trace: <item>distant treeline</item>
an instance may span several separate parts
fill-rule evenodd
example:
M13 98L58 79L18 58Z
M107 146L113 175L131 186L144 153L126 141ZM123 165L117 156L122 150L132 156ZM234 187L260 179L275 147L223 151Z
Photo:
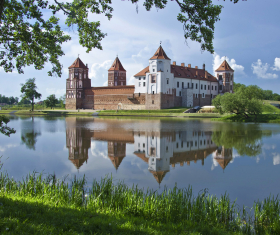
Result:
M17 103L18 103L19 99L18 97L12 97L14 96L8 97L4 96L6 95L1 95L0 93L0 103L12 104Z
M259 87L257 87L261 90L260 97L261 95L260 99L265 100L271 100L280 101L280 95L276 93L273 93L272 90L264 90ZM233 86L234 92L237 92L238 89L243 86L246 87L246 85L239 83L234 83L234 88Z

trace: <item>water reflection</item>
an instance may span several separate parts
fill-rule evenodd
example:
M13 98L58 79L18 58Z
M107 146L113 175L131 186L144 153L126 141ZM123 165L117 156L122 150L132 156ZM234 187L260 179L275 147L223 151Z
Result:
M22 126L21 135L21 144L25 144L25 145L27 148L35 151L35 147L37 140L37 136L38 138L41 134L41 133L36 126L36 124L34 121L34 117L31 117L31 122L23 122Z
M168 130L160 128L162 120L153 121L153 127L138 129L132 128L133 122L128 126L116 125L121 123L116 120L93 119L66 117L66 146L69 152L69 160L79 169L88 159L88 151L91 147L91 140L100 141L107 141L108 157L117 171L126 155L126 144L134 144L134 150L133 154L145 162L149 171L160 184L164 177L170 170L170 165L174 168L176 164L182 166L185 164L190 165L190 161L196 163L199 161L204 165L204 160L212 154L223 170L232 159L232 147L227 147L216 144L212 139L215 132L211 131L183 130ZM219 133L214 136L219 136Z

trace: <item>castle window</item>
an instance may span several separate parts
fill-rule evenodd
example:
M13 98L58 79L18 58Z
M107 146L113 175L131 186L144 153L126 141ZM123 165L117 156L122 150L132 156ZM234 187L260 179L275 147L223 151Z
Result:
M184 88L184 82L182 82L182 88Z
M139 82L139 87L141 87L141 82Z
M154 104L154 100L152 100L152 104Z
M212 89L213 91L213 87L212 85Z
M222 85L220 85L220 90L222 90Z
M79 79L82 79L82 74L80 73L79 75Z
M215 86L215 90L217 90L217 86Z
M176 143L176 148L178 148L178 143Z
M223 80L222 75L219 75L219 80Z
M179 93L179 96L181 96L181 90Z
M145 82L143 82L143 87L145 87Z
M139 80L141 80L141 77L139 77Z
M211 93L211 98L212 100L213 96Z
M183 140L181 143L181 148L183 148Z
M198 88L198 84L196 82L196 90Z
M167 77L167 84L169 84L169 79Z
M208 90L210 90L210 85L208 85Z
M151 83L156 83L156 76L155 75L151 75Z
M189 82L188 84L188 89L189 87Z
M143 149L145 147L145 143L143 143Z
M230 85L230 90L232 90L232 85Z
M206 90L206 84L204 87L204 90Z
M151 94L154 94L154 90L153 93Z
M203 90L203 85L201 83L201 90Z
M205 98L205 94L203 92L202 97L203 98Z
M153 72L155 72L155 69L153 69Z
M166 152L168 152L168 146L166 146Z
M143 79L144 81L146 77L143 77Z

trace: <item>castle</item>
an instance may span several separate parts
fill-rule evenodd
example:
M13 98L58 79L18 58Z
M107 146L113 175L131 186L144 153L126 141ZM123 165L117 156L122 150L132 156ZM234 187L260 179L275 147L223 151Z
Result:
M91 87L91 81L88 76L88 65L83 63L79 57L74 62L69 68L69 77L66 81L66 109L93 109L100 110L104 109L111 110L124 109L129 110L133 109L137 110L160 109L178 107L187 107L211 105L212 99L218 95L227 92L233 93L234 71L225 60L215 72L215 77L205 70L205 63L200 70L196 65L194 69L189 63L186 67L184 63L177 66L175 60L171 65L171 60L166 54L161 45L149 60L149 65L138 73L134 75L134 85L126 85L126 71L117 56L108 72L108 86L100 87Z

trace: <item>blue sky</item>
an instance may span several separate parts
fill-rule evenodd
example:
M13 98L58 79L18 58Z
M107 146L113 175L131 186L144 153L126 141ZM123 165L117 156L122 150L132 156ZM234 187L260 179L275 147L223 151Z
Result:
M224 6L220 17L220 21L215 24L214 47L215 51L214 55L207 52L201 52L199 43L188 40L186 44L183 34L183 25L176 20L179 8L176 2L170 0L164 10L153 9L148 13L142 5L143 1L138 2L138 15L136 11L136 6L129 1L114 0L112 5L114 9L113 17L109 22L104 16L90 15L91 20L100 20L102 31L108 35L101 42L103 50L94 49L87 54L85 49L79 45L77 33L74 29L69 29L65 26L62 27L65 32L71 35L72 40L62 45L65 55L60 58L63 68L62 78L48 76L47 72L52 65L47 64L43 70L38 71L32 66L24 68L24 74L10 73L6 73L0 68L0 94L7 96L20 96L21 83L25 82L28 78L36 77L36 83L43 99L52 94L60 98L65 92L65 85L68 74L68 68L79 55L83 62L89 65L89 74L92 81L92 86L101 86L106 85L108 71L117 54L127 72L127 84L133 84L133 76L148 65L148 60L152 56L159 46L160 41L169 58L178 64L183 63L201 68L204 62L208 71L214 75L213 69L218 67L225 57L235 71L235 82L251 85L257 85L264 89L268 89L280 94L280 52L279 41L280 37L279 14L280 0L247 0L234 4L228 0L224 1L213 0L213 4L220 4ZM66 16L60 14L62 24Z

